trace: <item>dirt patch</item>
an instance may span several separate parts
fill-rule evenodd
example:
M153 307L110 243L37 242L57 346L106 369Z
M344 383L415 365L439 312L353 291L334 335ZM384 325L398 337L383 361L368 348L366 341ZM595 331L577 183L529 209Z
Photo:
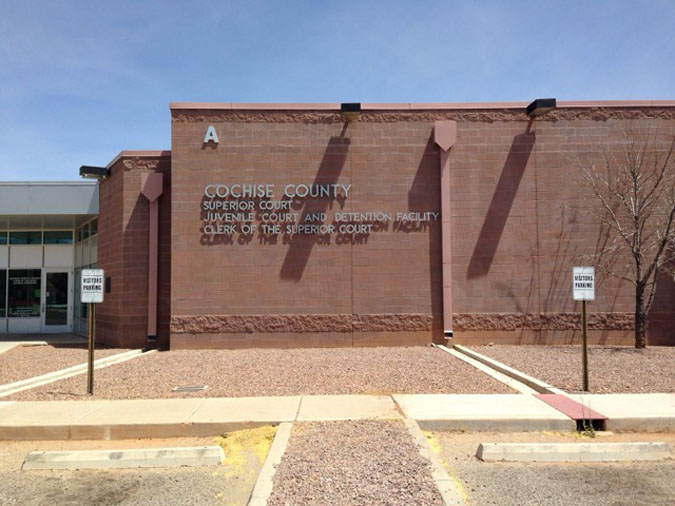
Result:
M269 425L255 428L233 431L225 434L214 439L215 443L221 446L225 455L225 462L230 468L230 473L241 476L248 470L259 469L263 464L276 434L276 427ZM250 460L257 460L257 466L251 466ZM255 479L255 474L248 478Z

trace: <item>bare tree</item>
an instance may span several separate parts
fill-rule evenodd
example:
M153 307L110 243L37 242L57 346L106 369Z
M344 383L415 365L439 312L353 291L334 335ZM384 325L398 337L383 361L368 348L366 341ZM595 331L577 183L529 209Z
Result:
M606 234L603 242L594 255L596 265L599 270L627 281L635 287L635 348L646 347L647 316L655 299L657 277L663 273L672 274L675 257L675 134L665 136L656 132L645 134L628 131L620 144L607 146L602 156L595 160L575 160L584 182L599 202L597 215Z

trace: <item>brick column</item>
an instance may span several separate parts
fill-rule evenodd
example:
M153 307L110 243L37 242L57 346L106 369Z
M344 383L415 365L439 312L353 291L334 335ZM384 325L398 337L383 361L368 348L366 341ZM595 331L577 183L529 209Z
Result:
M141 193L149 200L149 235L148 260L148 337L157 338L157 308L158 272L158 252L159 230L159 206L158 199L161 195L163 191L163 175L160 173L143 173L141 176Z
M451 236L451 196L449 158L449 151L456 142L457 136L457 121L436 121L434 127L434 140L440 149L440 169L441 203L442 265L443 303L443 325L445 337L452 338L453 334L452 325L452 303Z

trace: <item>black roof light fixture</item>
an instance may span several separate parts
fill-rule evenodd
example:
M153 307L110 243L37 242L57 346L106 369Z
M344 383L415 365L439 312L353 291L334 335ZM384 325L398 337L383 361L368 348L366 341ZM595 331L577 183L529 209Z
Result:
M543 115L549 112L557 107L556 100L555 98L541 98L535 100L528 105L526 110L527 116L531 118Z
M84 178L93 179L101 179L106 178L109 174L109 169L105 167L90 166L84 165L80 167L80 177Z
M361 111L361 103L342 103L340 109L343 120L348 121L358 121Z

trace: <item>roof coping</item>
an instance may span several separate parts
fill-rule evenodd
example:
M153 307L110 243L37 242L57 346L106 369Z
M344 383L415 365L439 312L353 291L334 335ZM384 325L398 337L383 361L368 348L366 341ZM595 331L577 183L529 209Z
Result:
M291 111L295 110L330 111L340 111L341 103L238 103L224 102L220 103L208 102L170 102L170 110L248 110ZM400 111L427 110L479 110L502 109L525 109L530 102L468 102L466 103L361 103L361 111L371 111L394 110ZM675 107L675 100L600 100L596 101L557 101L557 108L592 108L603 107L607 108L624 107Z

